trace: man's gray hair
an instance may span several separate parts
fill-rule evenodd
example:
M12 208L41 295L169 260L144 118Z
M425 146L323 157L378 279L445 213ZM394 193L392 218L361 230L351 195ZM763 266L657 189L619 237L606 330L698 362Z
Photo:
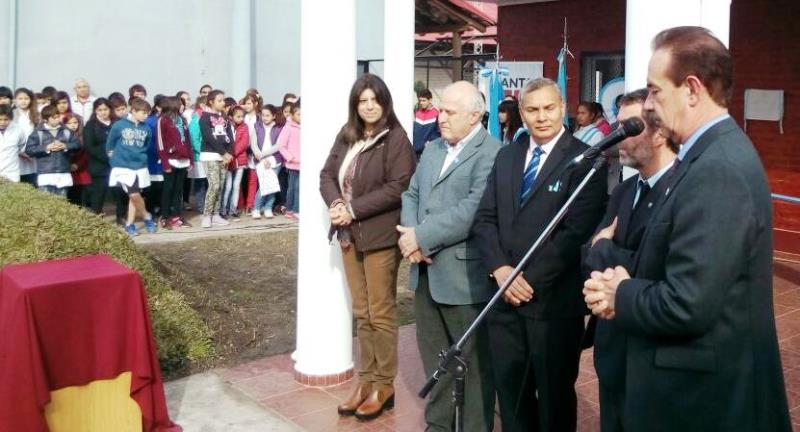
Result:
M472 96L473 98L471 109L472 112L477 112L481 115L485 114L486 108L486 104L485 99L482 93L476 88L475 89Z
M551 79L547 78L540 77L528 81L525 85L520 95L520 101L528 94L546 87L553 87L561 98L561 93L560 88L556 82Z
M79 86L77 85L82 83L87 85L88 87L89 83L85 78L78 78L74 80L74 84L73 87L76 87Z

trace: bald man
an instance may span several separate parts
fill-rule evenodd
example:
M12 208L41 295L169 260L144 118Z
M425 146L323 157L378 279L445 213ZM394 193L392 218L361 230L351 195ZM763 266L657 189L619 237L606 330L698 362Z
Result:
M604 213L606 198L606 170L602 169L590 181L547 241L536 252L504 294L504 299L489 314L488 323L494 380L497 388L503 431L575 431L577 398L574 389L584 328L584 317L588 312L581 293L580 246L588 240ZM549 79L539 78L530 81L522 91L520 102L521 115L530 132L499 152L477 212L474 229L483 260L499 287L503 284L529 248L577 187L592 165L589 161L573 166L568 163L589 147L565 131L563 124L565 106L556 83Z
M438 119L442 137L431 142L425 149L408 189L403 195L399 246L404 255L412 263L409 285L416 292L415 305L417 340L426 375L430 376L437 368L439 351L455 343L483 308L493 292L487 269L483 266L470 228L500 143L483 129L481 121L485 108L481 95L472 84L460 80L446 88L441 99L441 109ZM464 356L468 363L464 417L464 431L490 431L493 424L494 391L490 369L486 328L482 326L464 348ZM453 429L454 409L450 396L453 389L452 375L448 373L432 391L425 412L427 431L449 431Z

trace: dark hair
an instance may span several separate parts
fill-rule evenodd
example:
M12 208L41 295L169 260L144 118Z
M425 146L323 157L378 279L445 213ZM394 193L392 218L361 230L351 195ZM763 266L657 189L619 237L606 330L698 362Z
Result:
M213 87L209 84L205 84L201 86L198 93L202 93L203 89L206 88L210 88L208 89L213 90Z
M135 84L130 87L128 91L129 99L130 99L134 97L134 93L139 92L141 92L145 94L146 97L147 93L147 92L144 86L140 84Z
M301 110L301 104L299 98L298 101L292 104L291 110L291 114L295 114L297 111Z
M182 98L182 94L183 96L184 94L190 97L189 93L186 91L180 90L182 91L178 91L175 95L175 97Z
M633 104L644 104L647 98L649 92L646 88L642 88L624 94L619 96L617 102L620 107L623 106Z
M136 98L132 98L130 102L131 111L151 111L151 107L150 103L143 99L138 97Z
M71 104L71 100L69 94L63 91L57 91L54 96L51 100L51 105L57 106L59 101L66 100L67 104L67 112L72 112Z
M97 116L96 117L96 112L98 108L104 105L109 109L109 115L112 122L115 118L114 111L109 100L105 98L101 97L95 100L92 105L93 106L92 113L89 120L96 120Z
M345 142L351 145L365 137L365 125L358 113L358 108L361 94L368 89L375 93L376 103L382 107L382 117L379 119L375 128L376 133L386 128L393 129L398 127L402 128L394 112L392 97L388 88L382 79L375 75L366 73L356 80L351 89L349 100L348 119L343 129L343 135Z
M212 90L207 96L206 105L210 107L213 102L216 98L216 97L220 95L224 96L224 92L220 90Z
M123 104L127 104L127 101L123 94L119 92L113 92L108 96L108 100L110 101L117 100L121 101Z
M112 111L113 111L120 107L127 107L127 101L123 98L122 98L108 97L109 105L112 109Z
M57 91L55 87L51 86L46 86L42 89L41 93L45 95L48 99L53 99Z
M505 100L500 103L497 111L506 113L507 117L507 121L504 125L501 123L506 129L504 138L511 141L518 129L522 127L522 121L519 109L519 105L516 101L510 100Z
M279 115L280 115L282 119L282 113L280 113L280 110L275 105L269 104L265 104L267 105L262 106L260 111L259 109L259 120L261 119L261 115L263 111L263 110L267 110L273 115L275 123L278 124L278 119Z
M601 114L602 108L598 110L598 106L595 102L587 101L581 101L577 107L584 107L591 115L591 123L597 120Z
M0 98L6 98L11 99L13 98L13 94L12 90L8 87L4 86L0 86Z
M298 97L293 93L286 93L283 97L282 105L285 106L285 103L286 105L288 99L297 99Z
M171 119L181 116L181 106L183 103L180 97L176 96L164 96L160 101L161 112L161 116L165 116Z
M225 107L229 109L230 108L239 104L237 102L233 97L227 97L224 99L225 103Z
M665 50L669 52L670 58L667 75L677 87L689 76L696 76L707 89L712 100L721 107L727 107L732 96L732 59L729 51L722 42L718 39L706 28L691 26L682 26L664 30L657 34L652 42L652 51Z
M241 111L243 113L245 112L243 107L239 105L234 105L229 108L227 112L228 118L232 120L232 119L234 115L237 111Z
M601 118L605 119L605 109L601 103L597 102L592 102L593 105L596 112L595 120Z
M34 93L30 89L24 88L18 88L14 93L15 98L20 94L24 94L28 96L30 100L30 104L28 110L28 116L30 120L33 125L37 125L40 120L39 116L40 114L36 106L36 102Z
M4 105L0 105L0 116L10 117L8 118L12 120L13 120L13 110L11 106L10 105L2 104Z
M158 109L163 109L163 104L167 96L162 94L157 94L154 98L153 106L150 114L154 114L158 113Z
M417 92L417 97L419 98L423 98L432 99L432 94L430 90L426 88L424 89L422 89Z
M47 105L41 111L43 122L48 120L52 117L61 115L58 112L57 108L53 105Z

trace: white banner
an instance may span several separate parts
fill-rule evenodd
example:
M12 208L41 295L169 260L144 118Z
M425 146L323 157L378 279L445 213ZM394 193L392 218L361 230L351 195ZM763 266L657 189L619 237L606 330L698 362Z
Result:
M539 61L513 62L508 62L500 61L499 67L508 69L510 75L501 77L504 89L506 95L512 95L518 98L521 91L529 80L541 77L543 76L543 62ZM479 89L484 95L488 95L487 89L488 79L481 77L479 81ZM492 68L494 63L487 63L485 67Z

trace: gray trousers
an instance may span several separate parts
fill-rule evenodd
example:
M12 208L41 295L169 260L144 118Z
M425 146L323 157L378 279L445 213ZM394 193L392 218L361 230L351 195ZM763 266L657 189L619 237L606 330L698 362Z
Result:
M415 297L416 332L418 346L422 360L426 377L431 376L438 366L440 351L456 342L479 313L485 304L447 305L435 302L430 294L427 275L421 272ZM492 431L494 422L495 391L492 378L487 329L482 325L464 347L463 356L469 366L465 380L464 431L473 432ZM430 393L425 412L427 431L454 431L454 407L452 401L454 382L452 373L448 373L439 382Z

